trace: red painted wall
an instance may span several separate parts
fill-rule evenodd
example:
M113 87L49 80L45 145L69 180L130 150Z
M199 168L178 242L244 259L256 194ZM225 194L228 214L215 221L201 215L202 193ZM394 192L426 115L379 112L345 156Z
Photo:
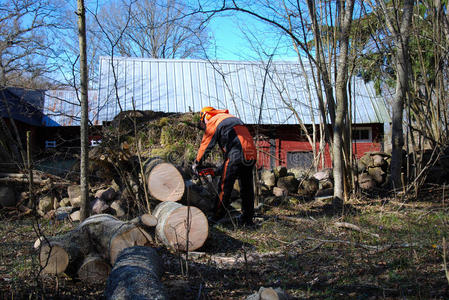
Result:
M276 126L274 131L271 127L271 140L274 141L273 145L276 149L271 149L270 144L270 139L268 138L263 139L256 142L258 147L258 167L261 168L270 169L273 162L274 162L274 166L287 166L287 152L298 152L296 151L312 152L312 147L305 137L300 135L299 126L285 125L283 126ZM372 142L353 142L353 152L356 158L360 158L365 152L381 151L382 147L381 143L383 134L383 124L367 124L362 127L372 127ZM332 166L328 145L326 145L325 150L324 169ZM270 150L275 150L275 157L270 156ZM317 152L319 149L319 142L316 145ZM265 127L266 132L269 131Z

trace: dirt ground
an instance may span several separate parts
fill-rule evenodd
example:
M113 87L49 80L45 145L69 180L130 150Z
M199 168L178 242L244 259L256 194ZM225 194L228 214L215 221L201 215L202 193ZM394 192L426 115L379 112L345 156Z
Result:
M171 299L244 299L263 287L281 288L293 299L449 299L449 276L444 260L449 253L449 249L443 242L448 240L449 200L447 189L438 185L424 190L418 200L361 196L348 201L342 211L334 212L328 202L319 200L305 201L300 198L288 197L257 211L257 228L236 228L231 224L210 226L210 237L202 248L186 257L178 253L170 252L160 245L155 245L164 262L166 271L162 279ZM0 299L102 299L105 284L94 285L64 276L40 275L36 252L33 248L38 229L47 235L53 236L70 230L76 224L47 221L29 216L19 218L11 211L1 210L0 215Z

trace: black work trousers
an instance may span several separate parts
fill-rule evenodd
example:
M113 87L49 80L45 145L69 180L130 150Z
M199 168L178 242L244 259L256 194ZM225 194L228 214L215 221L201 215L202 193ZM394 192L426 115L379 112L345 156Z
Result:
M250 161L240 160L242 159L233 160L228 158L222 167L221 179L218 187L219 197L216 212L216 216L221 217L225 214L230 205L231 195L235 181L238 179L240 187L240 194L242 201L242 220L247 221L252 220L254 213L254 197L253 174L253 169L256 162L252 160Z

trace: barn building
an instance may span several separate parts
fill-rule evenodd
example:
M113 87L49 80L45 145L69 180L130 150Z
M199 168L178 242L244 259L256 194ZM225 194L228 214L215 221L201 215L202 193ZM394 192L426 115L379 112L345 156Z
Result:
M218 108L225 108L248 124L256 138L259 149L259 165L268 168L281 165L290 167L307 167L311 165L313 157L311 144L299 125L301 121L311 133L312 126L319 127L321 120L310 67L302 67L296 62L273 62L268 65L262 62L189 60L126 58L101 57L99 69L100 74L97 105L96 124L111 120L122 110L148 110L183 113L200 111L203 106L212 106ZM385 100L376 96L372 83L365 83L360 77L353 77L350 86L351 112L353 131L353 152L358 157L369 151L382 151L384 134L389 125L390 119ZM328 149L324 153L324 167L332 166Z

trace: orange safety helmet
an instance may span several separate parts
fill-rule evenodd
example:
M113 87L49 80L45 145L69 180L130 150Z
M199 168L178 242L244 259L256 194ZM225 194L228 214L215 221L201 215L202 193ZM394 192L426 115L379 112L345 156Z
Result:
M214 110L216 109L210 106L205 106L207 107L203 107L200 113L200 119L203 123L205 120L205 119L210 120L210 118L213 116L207 112L209 112Z

